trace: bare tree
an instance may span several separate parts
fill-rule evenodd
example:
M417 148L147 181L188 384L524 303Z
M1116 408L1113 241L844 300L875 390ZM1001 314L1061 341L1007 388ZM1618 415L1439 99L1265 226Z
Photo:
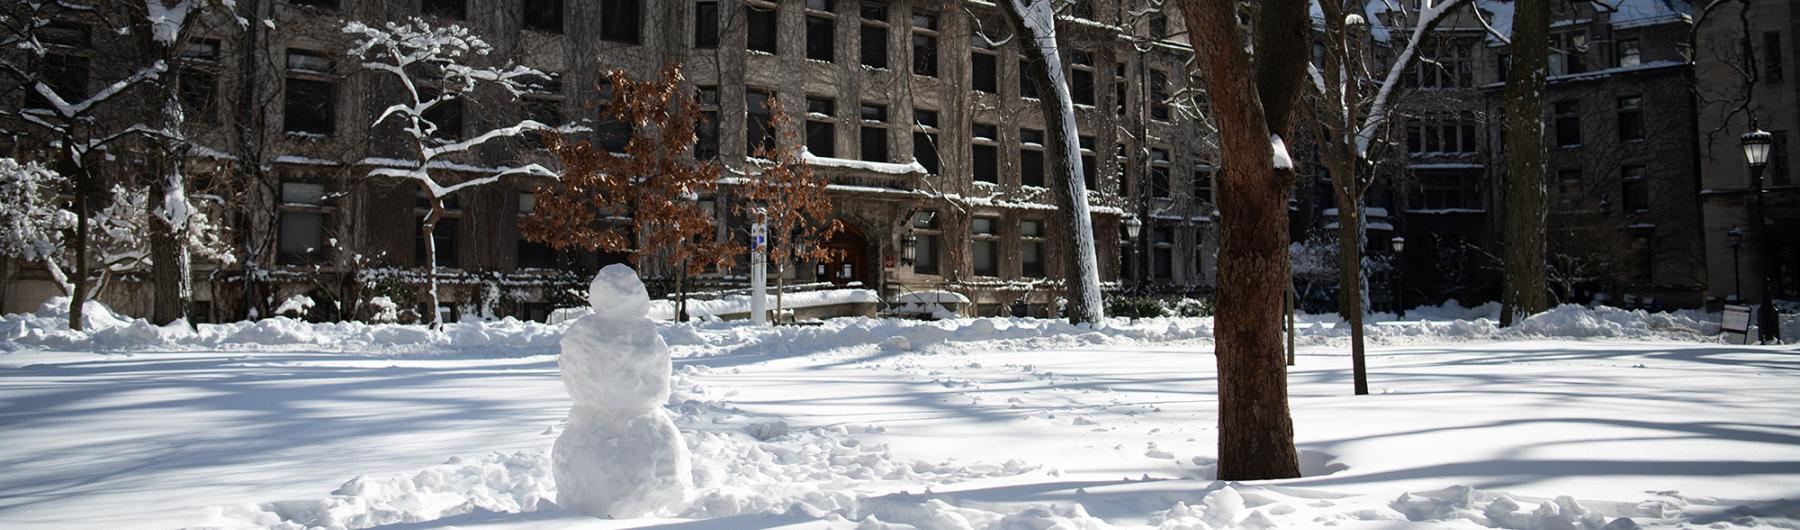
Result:
M788 264L794 261L824 261L837 255L824 244L842 229L842 222L831 219L832 203L827 192L829 180L822 175L815 175L798 148L791 147L800 144L798 129L779 101L772 99L769 103L771 129L779 133L781 141L760 145L756 157L769 162L758 171L748 174L739 187L743 201L735 210L740 215L756 215L749 208L761 208L761 220L767 227L768 239L765 244L769 254L768 259L777 266L775 315L782 314L784 298L783 288Z
M524 93L530 80L547 78L546 74L520 65L480 66L470 63L491 52L491 45L461 26L434 26L416 17L407 23L390 23L377 27L354 21L345 24L343 32L357 37L349 54L363 60L362 69L377 75L390 77L403 88L403 101L386 108L371 123L372 128L392 119L400 123L413 159L400 160L368 158L359 164L371 167L366 176L414 181L428 202L428 212L419 227L425 242L425 264L429 287L427 302L432 328L442 326L438 288L437 251L433 233L445 213L445 198L462 190L496 182L509 175L557 176L539 164L487 168L455 163L454 158L496 139L514 137L551 128L527 119L459 138L461 126L437 122L462 116L448 117L438 112L473 98L479 87L492 86L515 98Z
M1021 39L1021 52L1027 60L1025 73L1044 96L1039 100L1051 148L1050 168L1058 184L1056 199L1066 241L1064 256L1067 264L1068 310L1070 322L1096 324L1104 318L1093 229L1084 179L1081 173L1077 126L1071 93L1063 71L1056 39L1054 0L1010 0L999 3Z
M1280 46L1258 52L1253 61L1245 46L1251 42L1239 23L1238 3L1209 0L1183 0L1179 5L1206 80L1221 139L1224 166L1218 181L1221 194L1232 199L1221 203L1221 248L1219 256L1219 309L1216 323L1219 407L1219 479L1242 480L1297 477L1299 470L1288 403L1279 300L1285 293L1288 229L1286 198L1293 181L1292 162L1278 138L1291 131L1296 97L1305 76L1306 47ZM1270 0L1263 3L1254 23L1255 43L1283 39L1310 40L1305 0Z

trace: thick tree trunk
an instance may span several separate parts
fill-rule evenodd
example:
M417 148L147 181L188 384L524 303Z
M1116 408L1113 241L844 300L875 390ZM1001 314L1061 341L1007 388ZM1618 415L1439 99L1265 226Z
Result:
M1293 101L1280 99L1279 94L1292 93L1287 87L1259 87L1237 21L1236 2L1185 0L1180 3L1208 88L1221 136L1223 168L1219 178L1220 195L1231 199L1220 203L1221 244L1218 267L1218 304L1215 333L1218 371L1219 480L1246 480L1297 477L1299 470L1288 400L1282 338L1282 306L1289 238L1286 199L1292 172L1278 172L1272 162L1271 127L1288 123ZM1263 4L1264 19L1305 17L1307 3L1299 0L1270 0ZM1258 61L1275 61L1270 67L1304 68L1305 56L1259 55ZM1300 78L1271 72L1272 82ZM1263 24L1264 29L1290 27L1291 23ZM1260 89L1276 95L1265 102Z
M1546 310L1546 215L1544 113L1544 89L1546 83L1551 0L1517 0L1515 9L1510 64L1504 92L1505 103L1506 175L1504 185L1504 270L1501 325L1510 326L1527 316Z
M184 231L170 222L164 211L169 208L170 191L176 191L175 199L186 195L179 188L183 183L178 168L171 170L167 178L154 179L149 191L150 206L149 217L153 294L152 321L159 326L187 318L188 303L191 298L191 262L186 245Z
M443 198L433 196L430 200L430 210L422 224L421 229L426 255L426 262L425 266L428 283L427 306L429 313L429 323L431 329L441 329L443 325L442 316L439 306L437 251L435 244L434 233L437 224L442 218L444 213Z
M1020 46L1026 64L1023 75L1031 79L1040 95L1040 110L1044 117L1049 147L1047 160L1058 208L1059 233L1065 241L1063 256L1068 293L1068 317L1071 322L1097 324L1104 318L1104 308L1101 295L1095 241L1085 184L1079 165L1079 145L1071 93L1064 79L1052 18L1042 15L1052 10L1051 0L1006 0L999 3L1024 43L1036 44Z

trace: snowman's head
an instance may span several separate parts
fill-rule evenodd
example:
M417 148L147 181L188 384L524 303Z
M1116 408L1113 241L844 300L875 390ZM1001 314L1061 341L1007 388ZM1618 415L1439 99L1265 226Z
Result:
M646 288L633 269L623 264L612 264L603 268L590 283L589 300L594 315L606 320L640 319L648 316L649 300Z

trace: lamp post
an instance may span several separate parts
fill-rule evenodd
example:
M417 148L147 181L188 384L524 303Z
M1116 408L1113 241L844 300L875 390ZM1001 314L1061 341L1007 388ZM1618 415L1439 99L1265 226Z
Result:
M1779 337L1779 319L1773 303L1774 293L1772 289L1775 275L1774 245L1769 234L1764 207L1763 172L1767 165L1773 138L1772 134L1759 128L1756 121L1752 118L1749 131L1742 136L1742 145L1751 174L1751 190L1753 197L1751 218L1755 225L1757 241L1761 248L1762 272L1761 299L1758 310L1759 341L1764 344L1774 343Z
M1396 235L1391 240L1391 244L1394 255L1395 264L1394 289L1394 300L1396 308L1397 319L1403 320L1405 315L1404 290L1404 262L1403 253L1405 246L1405 240L1403 236Z
M1734 225L1727 233L1730 247L1733 255L1733 271L1734 287L1733 292L1729 298L1730 302L1741 302L1741 280L1739 260L1739 253L1743 240L1744 235L1742 230L1737 226Z
M1125 219L1124 224L1126 231L1128 242L1132 245L1133 271L1133 275L1134 287L1142 283L1142 278L1139 269L1142 259L1142 253L1138 240L1142 227L1143 222L1134 216Z

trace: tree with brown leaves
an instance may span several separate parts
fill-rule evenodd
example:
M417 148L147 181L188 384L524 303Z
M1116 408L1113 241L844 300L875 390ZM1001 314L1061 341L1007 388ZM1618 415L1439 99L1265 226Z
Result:
M744 201L734 208L739 215L755 215L754 209L762 209L762 222L766 224L768 237L765 243L770 261L776 265L776 294L775 315L781 315L783 307L783 287L786 269L790 261L824 261L835 257L834 251L824 245L843 228L839 221L831 218L832 204L827 192L828 178L815 174L800 154L798 130L778 100L769 101L771 115L770 126L780 137L777 142L760 146L754 156L767 161L760 170L743 181L740 192Z
M739 251L734 243L715 241L713 218L700 206L700 197L715 190L722 170L717 164L697 162L686 155L695 141L695 127L703 117L692 93L682 89L683 78L679 66L665 67L656 79L638 81L617 70L609 74L614 95L602 115L630 126L634 130L622 154L611 153L586 141L572 142L559 135L549 134L549 147L565 167L559 179L535 191L536 208L519 225L526 239L561 249L571 247L627 253L632 264L641 266L645 258L662 261L685 275L699 274L709 266L728 266Z

